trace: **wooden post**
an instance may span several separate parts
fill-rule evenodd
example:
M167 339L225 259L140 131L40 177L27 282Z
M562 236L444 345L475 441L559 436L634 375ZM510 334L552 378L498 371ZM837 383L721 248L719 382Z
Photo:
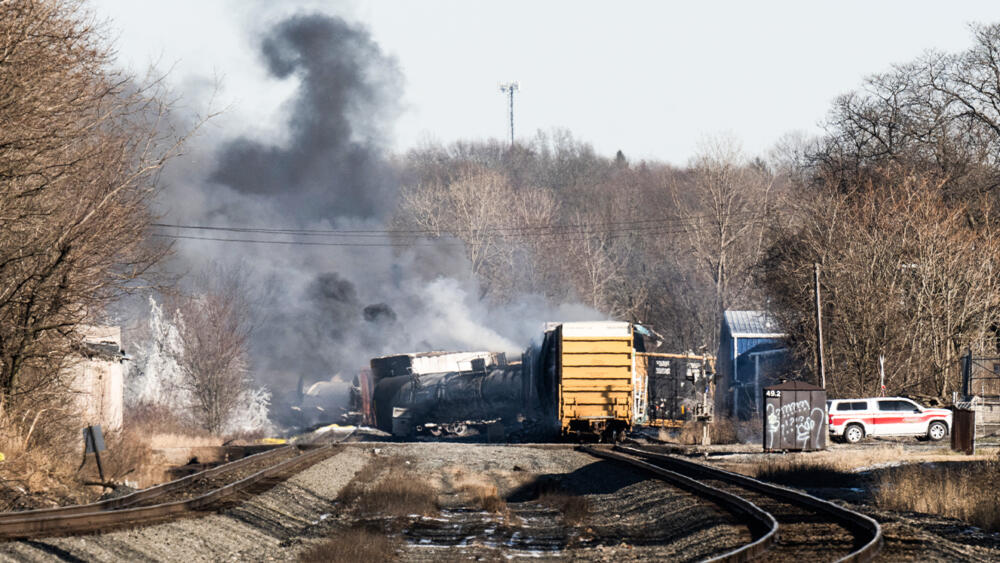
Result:
M819 279L820 272L819 267L819 263L814 263L814 285L815 307L816 332L817 346L817 368L819 381L819 385L825 389L825 376L822 329L822 320L820 290Z

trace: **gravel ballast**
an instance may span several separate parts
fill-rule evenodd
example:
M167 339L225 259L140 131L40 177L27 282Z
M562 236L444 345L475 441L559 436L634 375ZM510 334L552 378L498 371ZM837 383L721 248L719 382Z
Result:
M330 516L334 500L341 489L367 461L369 455L364 448L348 447L330 457L276 485L269 490L223 511L135 529L83 536L46 538L0 544L0 561L51 561L55 559L97 561L183 561L188 562L286 560L295 558L301 549L301 538L313 536L313 529Z

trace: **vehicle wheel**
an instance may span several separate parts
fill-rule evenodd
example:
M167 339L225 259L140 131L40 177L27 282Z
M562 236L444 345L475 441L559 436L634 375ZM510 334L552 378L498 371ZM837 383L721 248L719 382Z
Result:
M934 421L928 426L927 438L933 441L938 441L942 439L946 436L948 431L947 426L944 422L939 421Z
M845 441L852 444L857 443L863 439L865 435L863 427L857 424L851 424L845 429L844 436Z

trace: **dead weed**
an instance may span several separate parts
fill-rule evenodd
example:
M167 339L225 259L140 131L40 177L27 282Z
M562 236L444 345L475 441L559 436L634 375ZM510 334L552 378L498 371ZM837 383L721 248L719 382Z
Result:
M499 492L496 485L485 480L485 478L474 479L468 479L461 483L457 489L459 493L465 497L468 504L487 512L498 514L508 512L508 507L504 499L499 496Z
M582 523L590 513L590 507L589 502L585 497L571 494L566 491L544 491L538 499L540 503L556 508L562 513L565 523L569 525L578 525Z
M959 519L990 531L1000 531L1000 491L994 486L1000 479L1000 462L994 461L960 462L925 464L910 464L881 471L876 482L875 500L879 507L891 510L919 512Z
M330 538L312 547L300 556L300 561L311 562L347 563L388 561L393 558L401 543L398 538L390 537L380 530L364 527L356 527L345 530L339 530Z
M372 459L340 492L338 499L341 503L351 506L364 516L379 516L402 517L416 514L423 515L432 515L438 512L438 491L427 479L410 468L410 460L398 457Z

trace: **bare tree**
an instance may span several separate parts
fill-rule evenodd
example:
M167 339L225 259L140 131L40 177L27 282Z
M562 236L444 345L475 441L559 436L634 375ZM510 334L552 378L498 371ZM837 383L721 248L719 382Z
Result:
M510 297L519 283L517 263L522 260L530 264L546 242L543 230L550 225L556 211L556 203L546 190L527 188L515 190L501 173L471 167L451 181L424 183L402 189L396 224L403 231L417 229L420 235L434 238L449 237L462 242L472 272L479 280L485 295L502 301Z
M939 180L895 168L879 174L893 181L882 185L865 185L847 193L831 186L816 194L789 202L790 222L776 227L775 239L759 272L803 365L810 365L815 343L811 285L812 263L821 262L824 299L824 330L828 385L833 396L870 395L878 391L878 358L886 357L886 383L891 393L920 393L943 395L957 387L959 350L968 347L981 351L994 345L996 335L991 332L1000 309L1000 288L995 273L998 237L987 227L973 229L965 219L967 209L946 202Z
M732 139L720 139L709 145L695 160L687 190L677 189L674 194L678 220L684 233L689 251L713 289L714 302L702 305L714 312L714 320L709 329L712 335L708 341L713 348L716 343L716 332L725 309L736 306L747 306L754 302L752 272L764 250L767 221L774 205L771 196L773 177L763 164L748 162Z
M253 330L247 273L238 267L228 269L217 267L199 277L194 295L183 298L177 307L177 321L182 347L180 366L183 376L183 385L193 399L192 413L201 426L213 433L221 432L238 406L244 402L244 395L251 387L248 343Z
M139 88L129 77L109 72L110 54L97 27L79 2L68 0L26 0L0 3L0 144L0 256L0 394L4 400L25 400L37 392L61 386L62 366L80 340L74 328L98 315L106 304L127 290L157 262L165 250L145 243L150 217L149 204L157 171L176 147L177 137L164 125L165 105L152 88Z

